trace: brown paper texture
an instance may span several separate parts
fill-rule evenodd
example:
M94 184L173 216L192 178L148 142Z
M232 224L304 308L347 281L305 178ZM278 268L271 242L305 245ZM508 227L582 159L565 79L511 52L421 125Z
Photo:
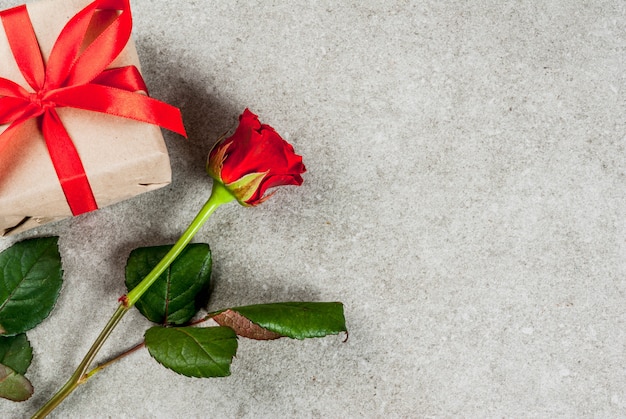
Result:
M172 179L169 159L161 131L158 126L100 113L68 108L56 108L78 151L99 207L103 207L169 184ZM7 154L0 157L0 235L12 234L53 221L65 218L71 214L52 164L42 135L37 126L37 121L33 119L25 123L20 129L20 136L10 146ZM44 0L27 6L44 58L47 58L58 35L71 17L88 4L91 0ZM0 77L5 77L29 88L16 64L5 34L0 24ZM134 44L131 39L125 49L110 67L130 65L140 66Z

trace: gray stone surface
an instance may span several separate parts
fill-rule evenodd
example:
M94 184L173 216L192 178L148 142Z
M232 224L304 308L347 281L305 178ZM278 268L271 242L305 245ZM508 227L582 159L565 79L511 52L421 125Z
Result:
M304 157L308 170L303 187L284 188L265 204L252 210L233 205L220 209L195 239L211 243L215 258L213 307L286 300L344 301L350 336L345 344L341 336L299 341L254 342L243 339L229 378L203 380L180 377L153 362L145 349L123 360L83 386L60 407L54 417L150 418L155 417L626 417L626 154L626 4L622 1L477 1L350 1L238 2L133 0L134 34L151 94L182 108L190 136L189 141L165 132L174 174L171 186L101 210L0 241L1 249L30 236L58 234L66 278L56 311L29 335L36 355L28 374L37 391L31 400L20 405L0 400L2 417L22 417L33 413L70 375L123 294L123 265L131 248L174 242L208 195L211 185L203 170L205 155L217 137L234 126L239 113L247 106L286 137ZM113 334L99 358L105 359L138 342L149 323L133 312ZM0 0L2 9L18 3Z

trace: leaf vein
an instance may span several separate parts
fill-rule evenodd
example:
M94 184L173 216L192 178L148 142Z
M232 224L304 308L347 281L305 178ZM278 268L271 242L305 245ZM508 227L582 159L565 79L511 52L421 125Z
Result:
M23 276L10 293L5 300L0 306L0 314L9 302L10 302L20 286L27 278L30 273L33 269L36 264L41 260L42 256L47 252L50 245L47 245L40 253L36 259L28 268L27 272L22 275ZM22 258L24 255L22 253Z

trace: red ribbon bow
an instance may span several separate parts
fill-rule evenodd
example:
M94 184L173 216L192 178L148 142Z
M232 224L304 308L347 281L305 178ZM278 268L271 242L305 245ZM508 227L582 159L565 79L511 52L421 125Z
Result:
M180 112L177 108L149 97L138 91L148 92L138 69L134 66L106 69L121 52L130 38L132 23L129 0L96 0L79 12L66 24L55 43L46 65L43 58L25 5L0 12L0 17L18 67L32 91L26 89L11 80L0 78L0 124L11 124L0 136L0 149L12 139L21 124L32 118L40 118L41 128L52 162L71 210L74 215L97 209L97 205L79 155L55 109L59 107L70 107L99 112L132 119L157 125L186 136ZM97 10L107 10L120 13L90 44L83 45L91 20Z

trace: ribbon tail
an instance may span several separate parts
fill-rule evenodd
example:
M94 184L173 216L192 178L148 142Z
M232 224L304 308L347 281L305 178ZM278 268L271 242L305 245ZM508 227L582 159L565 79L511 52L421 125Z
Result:
M104 113L157 125L186 137L186 132L184 127L180 110L173 106L139 93L131 92L113 87L94 84L86 84L58 90L48 98L58 105Z
M54 167L69 206L73 215L77 215L98 209L97 204L79 155L69 135L63 125L56 111L51 108L46 111L43 115L42 122L42 129L48 150Z

